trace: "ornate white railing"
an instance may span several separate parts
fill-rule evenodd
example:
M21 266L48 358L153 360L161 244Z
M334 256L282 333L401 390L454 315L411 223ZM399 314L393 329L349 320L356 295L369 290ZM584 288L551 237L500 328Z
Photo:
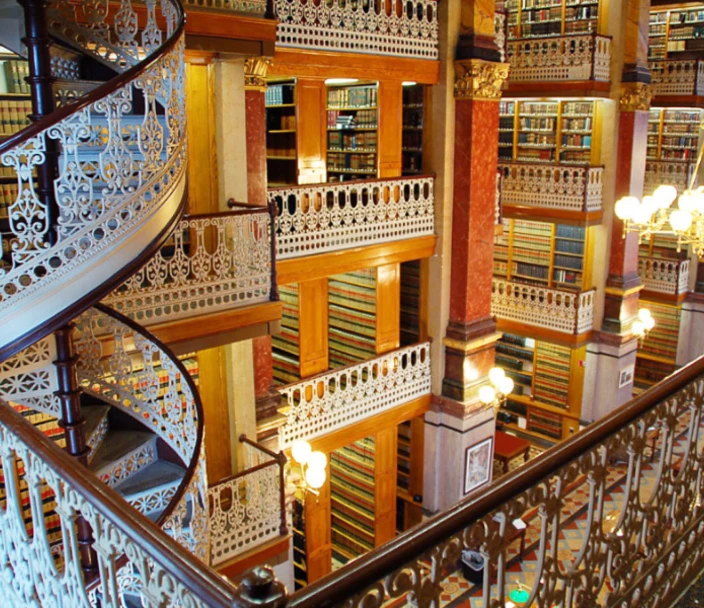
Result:
M163 440L181 459L186 467L195 466L187 488L163 528L205 562L208 556L208 519L205 507L207 486L204 451L202 444L202 424L194 396L194 391L185 371L155 342L129 324L107 314L104 309L92 308L77 319L76 330L77 373L82 389L132 416Z
M507 55L510 66L509 79L514 82L529 81L550 81L583 80L610 81L610 62L611 38L595 34L584 34L571 36L536 38L529 38L507 41Z
M279 22L277 29L277 46L344 52L364 53L434 60L438 58L438 25L436 0L412 0L405 2L398 0L382 0L378 3L367 0L327 0L320 3L301 0L273 0Z
M501 171L497 170L496 181L495 213L495 225L499 226L502 222L503 201L502 200L502 182L503 180Z
M264 17L267 9L267 0L183 0L182 3L187 10L202 8L209 9L215 9L229 12L240 13Z
M276 205L276 259L283 259L434 234L434 179L430 177L416 177L357 181L270 189L268 193L270 204Z
M507 22L507 15L503 12L495 12L494 19L495 41L500 53L501 61L504 62L506 58L506 42L507 38L506 34Z
M48 119L32 126L0 148L0 162L17 173L18 198L9 208L9 251L0 270L0 311L4 320L0 332L0 350L94 291L151 245L178 214L185 187L185 71L183 59L184 43L179 5L171 0L159 3L169 39L162 44L163 34L157 27L156 0L147 0L145 26L137 33L137 14L126 0L112 26L107 25L107 2L104 11L90 2L77 3L57 2L52 13L52 32L120 71L132 66L143 70L118 89L108 83L91 92L75 105L57 111L58 122ZM43 195L34 178L54 144L60 151L57 176L53 181L53 202ZM141 48L148 58L137 67ZM53 126L41 128L48 120Z
M704 61L700 60L655 60L650 62L653 95L704 95Z
M659 258L640 256L639 259L639 275L644 285L646 290L668 294L679 295L689 292L689 260L671 260Z
M669 161L655 161L647 160L644 182L644 195L652 194L659 185L673 185L680 193L688 188L695 168L695 162ZM695 186L697 182L695 179Z
M171 240L138 271L103 301L120 312L141 323L155 323L190 317L270 300L272 288L271 231L269 214L265 207L213 215L187 217L178 225Z
M602 207L603 167L577 167L566 165L554 166L520 163L499 164L502 175L502 204L507 205L515 205L585 212L599 211Z
M287 421L279 430L279 442L281 449L287 448L297 439L310 440L430 393L430 343L423 343L402 348L356 365L329 372L280 388L287 411Z
M492 284L491 314L502 318L549 329L562 333L577 335L593 330L593 322L595 295L594 289L582 292L572 292L518 283L494 278Z

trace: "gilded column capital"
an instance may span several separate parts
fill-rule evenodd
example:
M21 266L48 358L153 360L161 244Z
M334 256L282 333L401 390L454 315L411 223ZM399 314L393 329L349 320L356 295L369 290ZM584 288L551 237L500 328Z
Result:
M638 110L649 111L652 97L652 85L641 82L630 82L621 84L621 93L619 103L619 110L623 112L633 112Z
M509 69L509 64L493 62L473 58L473 59L454 60L455 75L454 94L456 99L500 100L504 83L508 77Z
M266 77L268 70L272 63L271 58L259 56L260 57L251 57L245 60L244 70L245 74L245 90L265 91L267 87Z

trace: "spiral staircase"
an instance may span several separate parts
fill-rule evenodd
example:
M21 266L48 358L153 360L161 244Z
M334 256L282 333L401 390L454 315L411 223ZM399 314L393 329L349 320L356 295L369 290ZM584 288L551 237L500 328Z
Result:
M207 490L203 444L203 414L196 387L184 364L142 327L99 302L141 266L164 243L180 219L185 205L186 161L184 34L185 17L178 0L108 1L30 0L22 3L26 11L45 12L46 19L29 27L25 39L30 55L48 51L49 42L78 54L97 73L111 74L104 83L62 79L54 83L55 109L0 145L0 162L15 172L19 193L2 228L3 256L0 271L0 447L0 605L112 606L233 605L235 589L209 569ZM30 78L35 100L51 80L35 70ZM86 72L75 66L62 72Z

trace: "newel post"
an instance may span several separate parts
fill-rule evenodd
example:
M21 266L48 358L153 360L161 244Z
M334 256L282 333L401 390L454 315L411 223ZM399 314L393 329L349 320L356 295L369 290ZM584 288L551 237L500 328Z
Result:
M288 594L284 585L276 579L273 570L264 566L258 566L248 571L241 580L236 592L237 601L233 606L248 608L283 608L287 604Z

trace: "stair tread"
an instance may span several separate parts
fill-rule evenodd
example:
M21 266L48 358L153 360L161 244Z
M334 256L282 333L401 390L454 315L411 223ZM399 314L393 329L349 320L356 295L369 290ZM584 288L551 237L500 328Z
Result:
M109 430L101 445L98 449L90 465L90 469L94 471L98 471L154 439L155 435L148 431L133 431Z
M164 460L157 460L139 471L113 488L123 496L130 496L136 494L181 480L184 477L186 470L182 467Z
M82 407L82 414L86 421L84 428L84 433L87 441L89 441L97 429L100 424L107 415L111 407L107 405L92 405Z

